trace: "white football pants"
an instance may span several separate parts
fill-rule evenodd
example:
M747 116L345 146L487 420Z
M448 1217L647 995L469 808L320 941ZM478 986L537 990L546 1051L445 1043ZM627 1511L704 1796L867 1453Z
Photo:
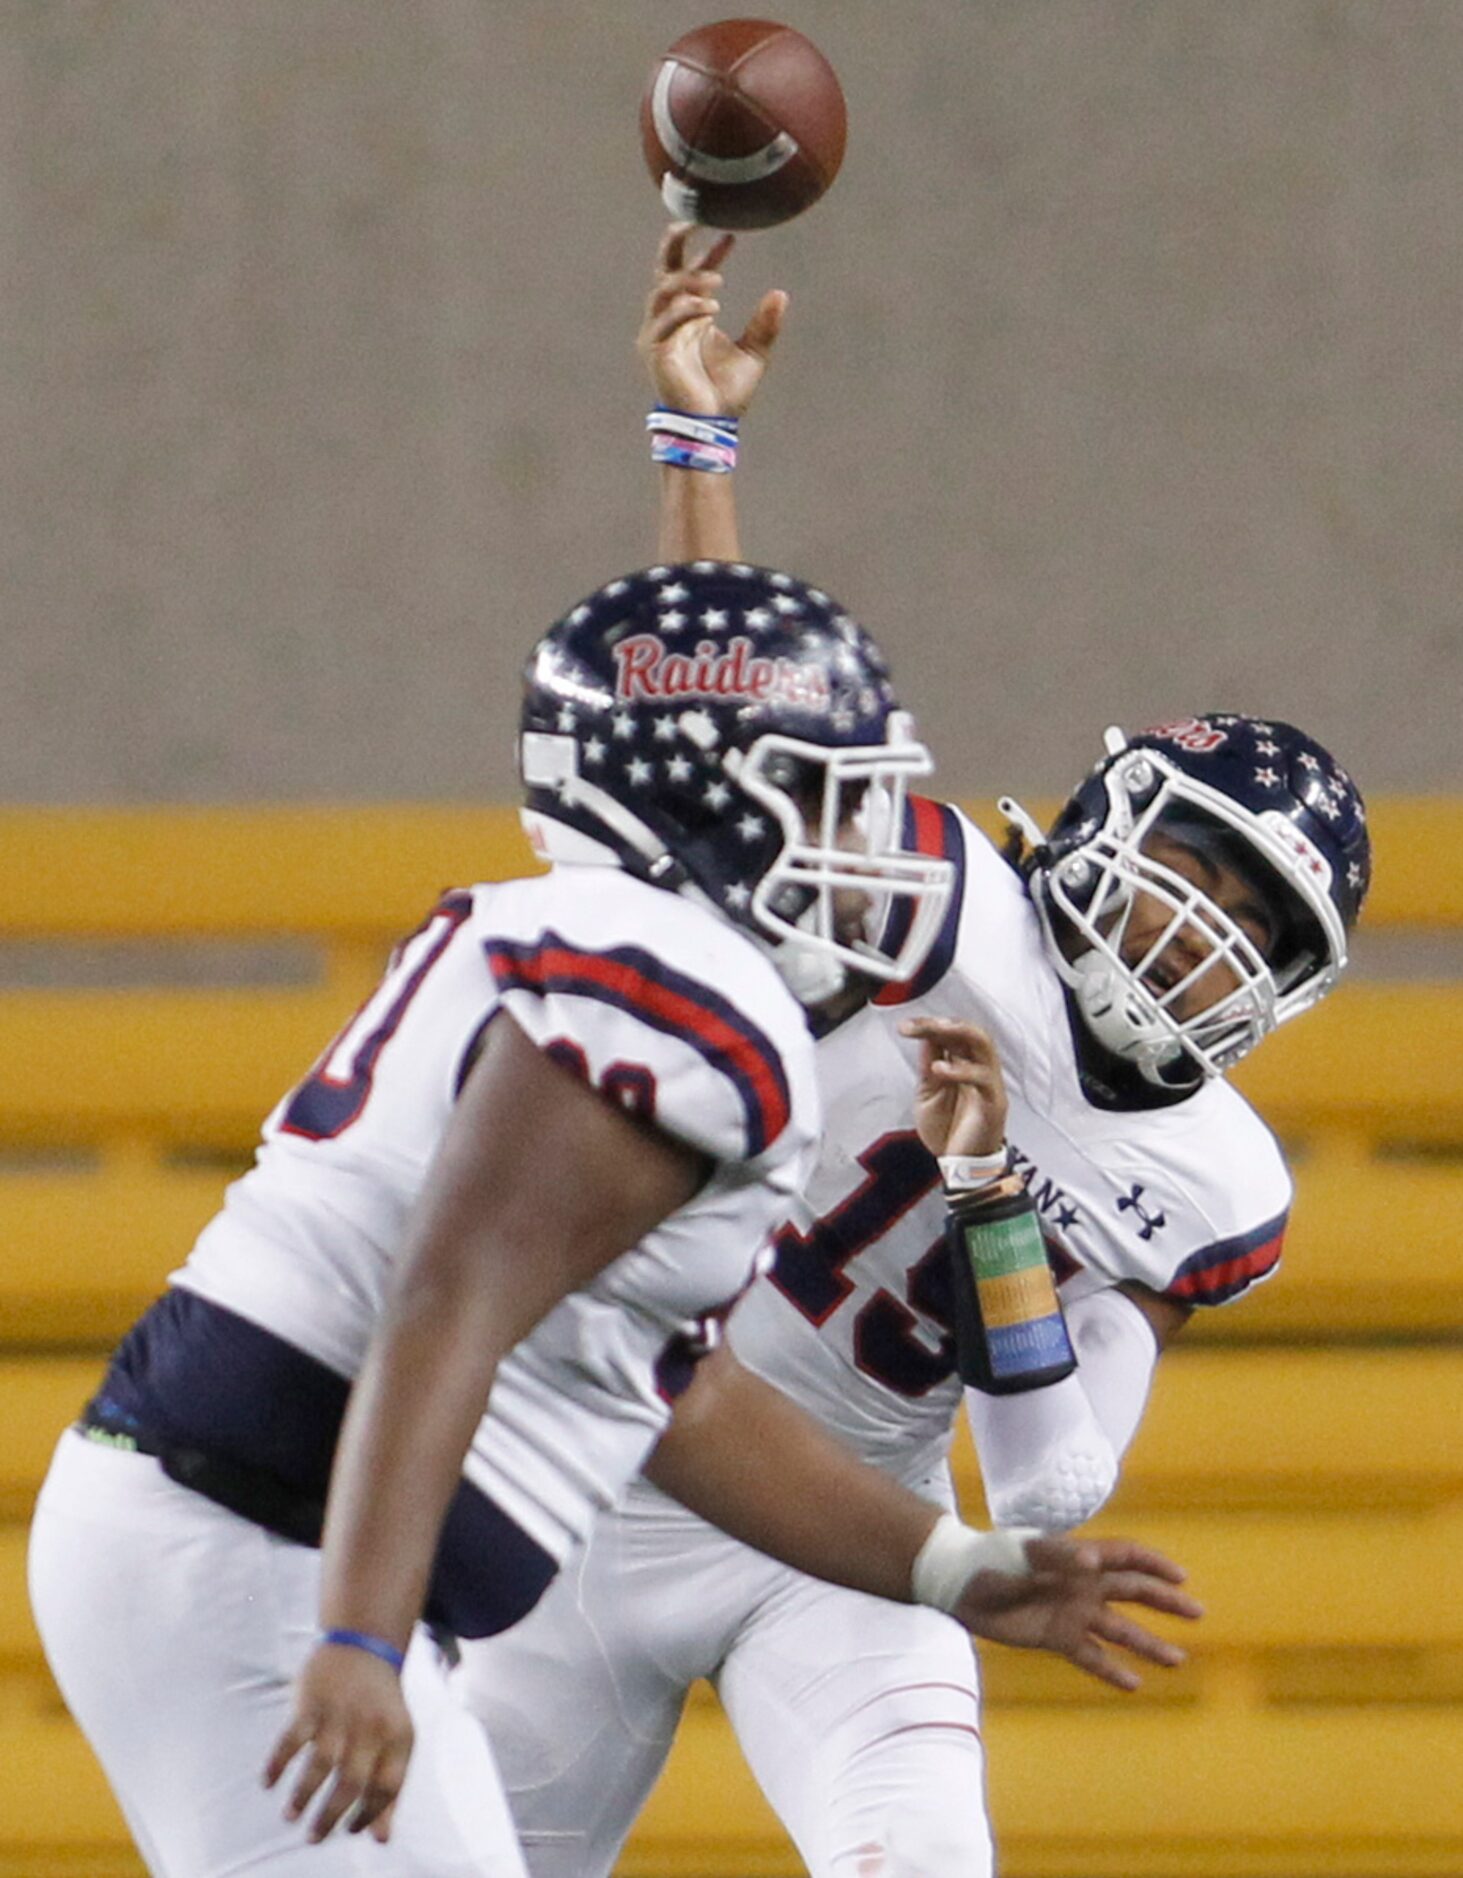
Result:
M622 1512L600 1516L589 1543L526 1621L500 1637L467 1646L455 1680L490 1734L532 1878L605 1878L669 1751L689 1688L701 1676L712 1680L751 1769L815 1878L985 1878L993 1869L978 1722L978 1685L971 1642L954 1621L930 1609L891 1603L812 1580L738 1543L658 1495L637 1488Z
M319 1553L273 1536L168 1479L155 1459L102 1447L69 1430L61 1439L39 1500L29 1548L30 1595L46 1653L64 1698L100 1760L153 1878L213 1878L250 1872L277 1878L521 1878L524 1869L487 1742L450 1691L431 1640L419 1631L408 1654L402 1682L417 1734L389 1844L340 1830L318 1847L305 1840L307 1820L288 1825L281 1816L295 1767L273 1792L261 1787L262 1768L290 1713L291 1683L318 1629Z

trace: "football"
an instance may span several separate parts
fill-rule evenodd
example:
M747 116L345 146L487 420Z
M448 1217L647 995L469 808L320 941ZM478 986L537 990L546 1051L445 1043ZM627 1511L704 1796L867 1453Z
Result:
M732 19L701 26L678 39L655 64L642 102L641 121L644 154L668 212L676 219L735 230L770 227L802 213L826 192L840 168L846 140L846 108L841 86L830 64L805 35L767 20Z

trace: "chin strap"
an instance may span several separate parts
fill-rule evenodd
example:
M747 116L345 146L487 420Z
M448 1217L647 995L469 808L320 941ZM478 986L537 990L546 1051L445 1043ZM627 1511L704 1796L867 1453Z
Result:
M1016 827L1032 851L1033 857L1040 861L1047 852L1047 836L1035 819L1025 808L1009 796L1002 796L997 803L998 810L1006 821Z
M1161 1086L1169 1086L1162 1072L1186 1053L1168 1031L1148 1018L1123 973L1094 949L1079 957L1072 966L1074 995L1085 1026L1099 1047L1136 1068L1147 1080Z

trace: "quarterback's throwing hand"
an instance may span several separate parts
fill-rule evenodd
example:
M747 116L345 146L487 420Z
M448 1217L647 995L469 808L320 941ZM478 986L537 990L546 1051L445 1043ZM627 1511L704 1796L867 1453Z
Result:
M674 223L666 230L658 252L653 282L636 348L648 371L658 400L667 407L693 414L743 416L764 374L786 310L787 294L775 289L762 296L739 337L734 339L716 325L723 266L734 244L731 234L719 235L702 255L690 254L694 231L690 223Z
M1186 1576L1180 1566L1154 1550L1125 1539L1072 1539L1046 1536L1026 1541L1030 1577L985 1570L976 1572L961 1594L953 1614L974 1634L1012 1646L1045 1649L1064 1656L1077 1667L1120 1690L1133 1691L1141 1678L1104 1646L1113 1645L1160 1667L1176 1667L1186 1659L1182 1648L1159 1637L1115 1606L1132 1603L1191 1621L1203 1616L1201 1604L1179 1588Z
M414 1735L397 1674L389 1665L357 1650L321 1645L310 1656L296 1684L294 1715L267 1762L263 1784L272 1788L303 1749L307 1750L285 1809L286 1819L300 1819L321 1787L331 1783L309 1826L309 1840L319 1843L345 1818L350 1832L368 1831L383 1844L389 1836L392 1809L404 1779Z

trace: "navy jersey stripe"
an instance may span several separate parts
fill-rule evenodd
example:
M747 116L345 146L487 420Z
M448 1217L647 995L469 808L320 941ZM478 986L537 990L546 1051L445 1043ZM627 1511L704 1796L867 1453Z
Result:
M754 1158L782 1133L791 1115L791 1093L780 1055L767 1036L728 1000L705 985L678 972L646 950L627 946L595 951L576 946L550 929L530 943L494 937L483 941L489 966L500 989L588 997L625 1011L654 1028L689 1045L734 1086L740 1098L746 1122L747 1158Z
M966 879L965 842L955 809L924 797L909 797L905 807L904 846L918 853L944 858L954 865L955 883L938 936L920 968L911 979L884 987L874 1001L881 1005L896 1005L924 996L939 982L951 965L956 949ZM891 916L884 948L893 954L903 942L913 917L913 903L906 897L900 900Z
M1287 1211L1245 1234L1219 1241L1195 1253L1183 1261L1167 1289L1167 1295L1184 1303L1210 1305L1226 1302L1277 1266L1288 1217Z

